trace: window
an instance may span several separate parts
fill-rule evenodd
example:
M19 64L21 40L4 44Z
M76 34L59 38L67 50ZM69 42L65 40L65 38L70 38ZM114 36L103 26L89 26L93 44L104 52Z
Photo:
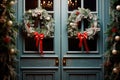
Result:
M54 13L53 12L54 8L53 10L53 0L27 0L23 1L25 2L25 11L29 10L30 9L34 9L41 6L43 8L47 10L49 14L53 16ZM24 40L24 51L38 51L39 48L36 47L36 43L34 39L34 38L29 37L25 37ZM54 42L54 37L52 38L44 38L43 41L43 50L46 51L53 51L54 49L54 44L53 46Z
M71 11L72 11L78 8L78 7L83 8L87 8L91 10L92 11L96 11L97 9L96 10L97 6L97 0L68 0L68 10Z
M97 6L97 0L68 0L68 16L69 16L71 12L79 7L80 8L84 8L92 10L91 11L91 13L93 13L97 15L97 8L98 4ZM79 40L75 38L69 38L68 36L68 51L85 51L85 48L84 47L80 48L79 49L78 43L79 45ZM97 40L96 36L97 38L97 34L93 40L87 40L87 44L89 48L90 51L97 51ZM81 23L80 21L78 25L80 29L80 30L84 31L86 27L87 29L89 22L88 23L87 19L84 19Z

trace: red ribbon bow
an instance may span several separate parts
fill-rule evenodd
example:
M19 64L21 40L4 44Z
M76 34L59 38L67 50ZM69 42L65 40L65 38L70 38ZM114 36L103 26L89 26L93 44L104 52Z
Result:
M79 39L79 47L81 48L83 46L83 42L84 42L85 48L88 54L89 49L88 48L87 41L86 40L88 35L87 32L81 33L79 32L77 35Z
M44 38L44 34L42 33L39 34L38 32L34 32L35 37L34 38L36 41L36 47L39 47L39 51L42 55L43 53L43 49L42 45L43 41L42 41Z

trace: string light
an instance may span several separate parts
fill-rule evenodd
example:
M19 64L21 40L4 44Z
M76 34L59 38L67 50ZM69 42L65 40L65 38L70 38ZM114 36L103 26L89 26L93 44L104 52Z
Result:
M45 8L52 8L53 4L53 2L51 1L43 0L41 4L42 7Z

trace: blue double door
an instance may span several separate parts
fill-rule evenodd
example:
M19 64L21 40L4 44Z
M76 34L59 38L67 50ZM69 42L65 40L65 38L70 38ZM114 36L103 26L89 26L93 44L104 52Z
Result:
M35 43L34 38L26 37L20 33L18 40L18 47L20 51L19 58L20 62L18 72L20 75L19 80L103 80L103 68L102 63L103 65L104 41L104 29L106 25L107 21L108 20L104 20L104 18L107 19L107 10L107 6L108 1L100 0L89 0L91 1L85 0L40 0L30 0L32 1L26 0L19 0L17 8L19 9L18 12L18 20L21 21L21 18L25 11L31 7L34 8L42 4L41 6L46 9L48 9L48 11L53 17L55 21L55 34L53 38L47 38L43 40L43 51L44 55L41 56L38 52L38 51L35 47ZM90 49L89 53L86 53L86 50L83 48L78 48L79 40L75 38L69 38L67 34L66 27L67 29L67 21L69 16L74 9L77 9L77 7L86 8L90 8L91 12L97 15L99 19L101 31L100 30L99 35L95 40L89 41L88 40L88 44ZM47 7L47 5L45 6L43 5L47 3L51 4L51 8Z

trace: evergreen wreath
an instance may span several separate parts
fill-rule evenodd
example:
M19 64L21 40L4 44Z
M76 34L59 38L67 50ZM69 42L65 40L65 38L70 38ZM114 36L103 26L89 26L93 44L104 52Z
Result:
M94 36L99 30L100 32L100 28L98 28L98 19L96 15L92 14L90 10L89 9L79 8L78 9L73 11L70 15L68 19L68 23L67 28L68 36L71 37L77 37L78 35L82 35L89 39L94 38ZM81 21L85 19L87 19L89 22L90 23L88 27L85 31L81 32L80 32L78 24L80 23L78 22L83 22Z
M52 37L54 34L54 21L51 15L49 15L47 11L44 9L43 10L40 6L40 8L32 9L25 12L24 17L24 26L25 24L24 29L27 33L27 35L32 37L36 34L34 33L44 34L44 37Z
M41 7L38 8L29 10L25 12L24 17L24 32L26 32L28 37L34 37L34 38L36 41L36 47L40 48L39 49L39 53L43 54L42 43L43 43L42 40L47 37L53 37L54 35L54 21L51 15L50 16L46 10L41 8Z

